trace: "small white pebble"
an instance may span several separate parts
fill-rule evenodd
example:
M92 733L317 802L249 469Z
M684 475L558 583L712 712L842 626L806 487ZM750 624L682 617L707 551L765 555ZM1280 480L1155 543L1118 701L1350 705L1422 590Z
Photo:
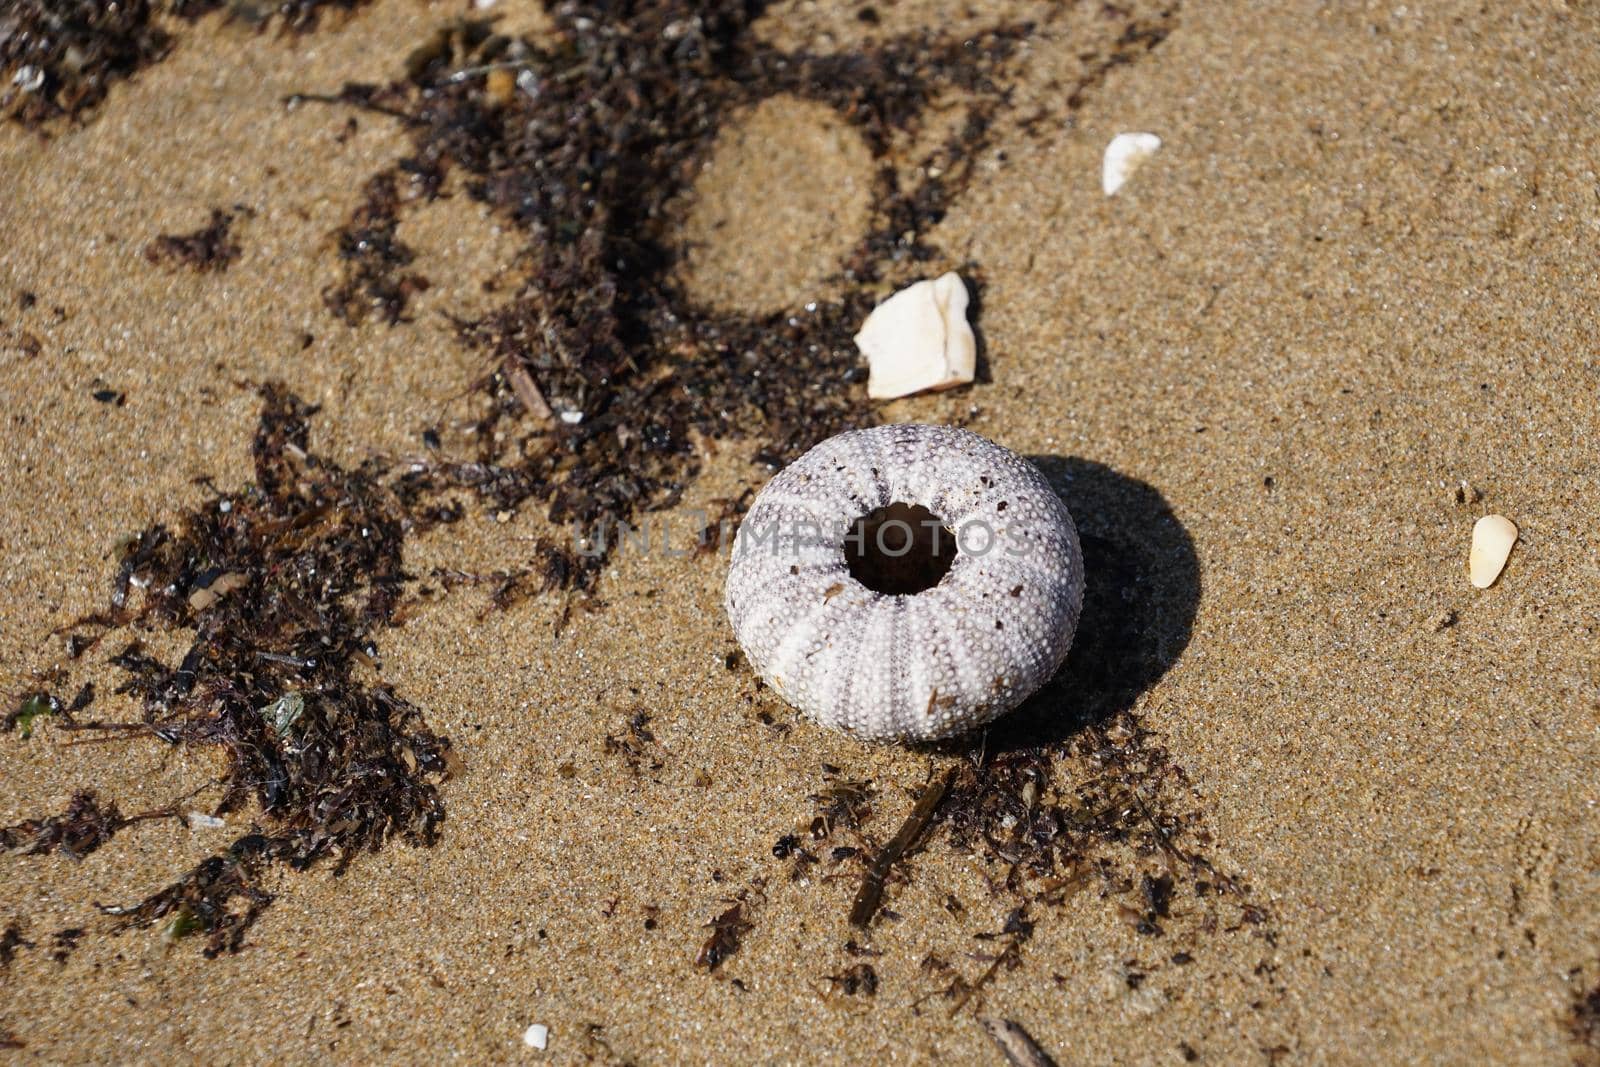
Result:
M539 1050L546 1049L548 1041L548 1026L536 1023L529 1026L523 1034L523 1042L527 1047Z
M581 423L584 417L584 413L580 410L565 410L560 413L560 417L563 422L571 425L575 425Z
M1486 589L1493 585L1501 573L1518 538L1518 529L1512 521L1502 515L1488 515L1479 519L1474 526L1469 555L1469 573L1472 584L1479 589Z
M211 829L222 829L227 825L223 819L202 813L191 811L187 816L190 828Z
M1142 132L1116 134L1107 147L1103 156L1102 185L1105 196L1113 196L1142 164L1162 146L1161 138L1155 134Z
M976 340L966 317L969 295L961 276L950 271L936 279L919 281L892 295L870 313L853 340L869 361L868 398L889 399L925 391L945 389L972 382L975 370Z
M12 84L25 93L32 93L38 91L44 84L45 74L42 68L32 65L24 65L17 70L13 77Z

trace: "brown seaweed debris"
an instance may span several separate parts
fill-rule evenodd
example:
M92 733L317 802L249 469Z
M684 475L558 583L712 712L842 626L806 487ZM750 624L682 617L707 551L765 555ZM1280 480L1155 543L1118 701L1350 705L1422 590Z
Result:
M607 733L602 740L602 751L609 756L620 756L628 765L632 774L636 776L647 770L653 772L661 770L666 764L660 757L666 753L647 725L653 716L641 709L637 709L630 715L626 728L617 734Z
M998 869L992 889L1015 892L1031 879L1047 886L1072 875L1092 877L1106 893L1134 902L1149 935L1160 934L1159 921L1168 915L1179 882L1197 898L1231 897L1239 902L1240 915L1257 925L1264 913L1245 899L1249 889L1218 870L1199 850L1211 840L1198 810L1176 815L1167 798L1188 784L1184 773L1132 712L1122 712L1106 722L1086 724L1066 742L1004 752L964 767L941 814L951 845L959 851L979 853Z
M377 679L376 633L393 623L406 575L401 566L403 537L412 522L375 461L347 470L310 452L309 421L315 410L279 386L268 384L254 444L255 484L216 496L184 514L173 527L154 525L132 540L122 555L107 609L71 627L85 650L107 629L131 625L194 633L189 649L177 663L164 662L134 640L109 659L126 676L117 693L135 697L143 711L138 721L61 721L58 729L128 742L145 738L175 746L215 747L223 763L215 815L255 807L256 826L169 886L130 906L102 906L120 929L164 922L171 938L204 933L207 956L239 948L250 926L273 899L260 885L269 867L303 870L325 859L341 874L362 851L377 850L392 836L425 846L434 843L445 811L437 787L451 761L449 741L430 730L420 710ZM6 829L5 844L33 853L56 847L81 855L135 819L173 813L171 809L125 819L84 793L64 816Z
M875 997L879 988L879 978L874 968L869 963L858 963L837 974L824 976L831 993L841 993L846 996L870 998Z
M209 222L198 230L185 234L162 234L151 240L144 248L144 256L150 263L174 267L185 267L200 272L220 272L227 269L241 254L241 248L231 234L232 225L239 214L248 213L248 209L237 207L231 211L212 208Z
M1103 722L1083 723L1066 739L990 753L973 752L926 787L895 839L867 861L868 852L834 849L834 859L852 859L866 867L849 914L854 927L866 926L880 907L883 888L903 844L938 831L943 847L981 859L991 901L1009 908L1000 929L971 934L986 950L967 955L982 965L970 978L945 960L931 956L924 966L941 983L914 1003L942 995L952 1016L976 1001L997 973L1024 965L1024 949L1039 924L1061 920L1095 898L1155 947L1160 963L1143 964L1128 980L1141 981L1155 968L1191 964L1210 938L1233 933L1259 939L1271 949L1278 939L1271 912L1254 900L1251 887L1222 870L1207 854L1214 841L1184 773L1132 711L1119 711ZM801 869L801 835L792 832L780 838L772 853ZM942 907L958 919L974 911L949 893L942 893ZM826 766L825 782L834 787L841 770ZM813 825L824 839L832 827L819 817ZM866 952L852 940L844 948L851 956Z
M695 965L704 967L709 971L715 971L726 958L738 950L742 938L753 926L746 913L746 903L742 898L731 903L729 907L707 923L706 928L712 931L695 956Z
M963 765L937 815L950 848L983 858L991 895L1015 904L1001 934L978 934L978 939L1010 938L1007 948L973 983L956 976L944 991L960 1010L1001 966L1014 966L1033 926L1083 894L1096 895L1144 938L1169 940L1162 954L1176 965L1191 962L1203 939L1221 933L1246 932L1273 947L1278 942L1270 911L1252 900L1250 887L1219 869L1205 853L1213 842L1202 812L1179 799L1190 790L1183 771L1129 710L1100 723L1086 723L1068 740L1002 752Z
M170 811L151 812L127 818L121 815L115 802L101 804L92 790L81 790L75 794L62 814L39 819L32 819L0 829L0 851L25 855L40 855L58 851L72 859L79 860L95 851L119 830L137 821L171 815Z
M953 1018L979 993L989 984L1001 968L1014 969L1021 965L1021 946L1031 938L1036 924L1027 918L1026 905L1012 909L1001 931L994 933L986 932L973 935L975 939L993 941L1002 938L1009 939L1000 953L988 956L988 965L970 984L957 974L943 992L953 1003L948 1015Z
M472 488L496 511L536 497L554 522L574 525L584 537L616 530L642 512L672 506L699 471L706 443L736 437L749 441L757 462L778 466L821 437L875 421L858 383L864 372L851 338L876 296L868 283L910 278L937 254L924 239L964 188L1006 95L1004 76L1029 24L1007 24L966 38L912 33L857 52L823 56L774 50L752 31L762 5L735 0L653 0L629 5L550 3L554 32L542 41L511 41L483 20L455 23L412 55L404 78L386 86L348 84L334 97L303 95L297 101L340 102L400 118L412 138L412 153L372 181L367 202L338 234L341 250L388 224L395 192L404 201L437 197L454 170L464 189L527 233L523 281L501 309L458 325L461 337L487 355L491 369L481 383L492 404L476 435L481 452L471 463L433 463L413 477L418 483ZM783 92L822 101L856 127L879 161L872 229L840 266L845 295L771 316L711 312L688 301L675 279L682 199L722 125L742 108ZM364 272L363 259L343 254L344 277L328 290L334 313L354 321L361 306L395 322L404 315L403 257L389 256L385 237L373 246L380 270ZM903 189L889 148L895 132L915 127L930 102L954 91L970 102L967 121L912 187ZM592 590L611 546L570 557L560 577L568 588ZM489 75L514 72L515 93L496 88Z
M35 130L59 118L78 120L103 101L112 85L166 58L177 44L175 19L191 20L225 7L230 18L240 18L262 27L274 19L284 32L305 33L315 29L325 8L351 12L371 0L280 0L265 4L247 0L9 0L0 9L0 118Z
M52 935L51 942L52 950L50 954L52 960L58 964L65 964L78 947L78 943L86 933L85 929L78 927L69 927L57 931Z

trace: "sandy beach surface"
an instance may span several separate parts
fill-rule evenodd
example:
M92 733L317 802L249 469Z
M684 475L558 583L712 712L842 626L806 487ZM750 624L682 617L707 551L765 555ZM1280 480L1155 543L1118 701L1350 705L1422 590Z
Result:
M347 868L271 869L269 907L236 951L213 958L155 928L114 932L95 904L135 903L250 829L248 805L213 829L162 818L128 827L87 857L0 855L0 925L21 937L0 969L0 1062L998 1063L979 1017L1016 1020L1060 1063L1600 1063L1600 718L1600 11L1592 4L1078 6L901 2L772 4L754 30L773 49L844 54L926 27L956 37L1022 18L1040 20L996 78L1005 92L972 180L922 239L935 253L914 276L960 270L974 285L984 373L971 388L875 405L882 421L960 422L1045 466L1091 541L1089 631L1124 635L1084 645L1131 670L1095 706L1147 730L1178 774L1150 794L1237 892L1198 897L1187 877L1154 925L1098 881L1049 904L1049 885L937 832L897 868L870 932L847 925L862 865L831 850L882 846L933 774L974 754L865 745L802 720L739 663L721 605L725 556L631 553L609 561L591 602L535 595L498 612L472 583L429 598L379 638L381 676L451 739L462 768L437 786L447 814L433 848L392 841ZM499 303L527 236L460 189L405 207L399 230L428 281L399 324L339 322L324 304L344 226L369 177L411 150L402 127L380 115L284 98L401 77L408 53L464 5L381 0L299 37L212 16L173 24L176 45L75 122L0 130L0 388L7 430L0 472L0 677L6 702L95 681L99 717L139 718L103 648L72 661L57 628L106 604L122 538L206 500L196 479L247 484L262 380L278 379L311 403L314 451L344 464L422 454L425 426L460 451L484 361L450 327ZM696 301L749 314L796 308L847 289L839 261L873 222L876 156L831 106L780 94L730 117L684 196L681 285ZM0 826L58 812L84 787L134 813L202 789L222 772L219 751L143 739L93 743L50 725L0 738ZM407 571L516 569L554 529L536 502L501 515L483 510L405 542ZM872 782L872 817L801 866L774 844L809 823L828 774ZM766 481L751 443L715 443L677 508L650 515L681 538L694 513ZM144 247L238 204L236 263L212 273L149 263ZM1504 513L1522 536L1496 586L1473 589L1465 565L1475 519ZM882 159L910 176L971 103L952 89ZM1164 146L1114 198L1100 192L1101 153L1114 134L1157 132ZM1103 672L1078 653L1030 716L1063 716ZM714 971L695 958L739 894L749 929ZM501 32L550 33L536 4L500 0ZM1106 840L1096 856L1135 879L1162 858ZM1071 795L1089 772L1072 758L1039 796ZM1160 28L1159 41L1106 64L1133 25ZM150 632L152 650L181 656L185 634ZM549 1026L547 1050L523 1045L532 1023ZM1031 930L1004 932L1020 902Z

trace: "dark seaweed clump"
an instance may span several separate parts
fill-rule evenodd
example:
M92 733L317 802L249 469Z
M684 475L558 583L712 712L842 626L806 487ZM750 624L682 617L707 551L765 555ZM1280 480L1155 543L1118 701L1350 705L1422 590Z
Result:
M1570 1030L1574 1040L1593 1056L1593 1061L1600 1064L1600 983L1580 995L1573 1006L1570 1021Z
M232 235L232 226L241 209L230 211L212 209L208 223L196 231L185 234L162 234L150 241L144 249L145 259L156 264L185 267L200 272L219 272L227 269L241 254L241 248Z
M369 184L367 200L338 236L343 272L326 292L336 314L353 322L374 311L391 323L404 315L408 251L392 242L395 199L432 199L456 170L468 194L489 204L528 234L521 282L501 309L457 325L462 338L491 357L490 410L474 437L482 451L469 463L438 463L412 477L419 484L475 489L498 511L537 499L552 518L596 538L600 551L548 561L561 587L592 589L619 526L643 511L672 506L698 472L706 442L736 437L752 441L756 460L777 466L826 435L872 422L852 335L878 295L868 284L907 280L937 254L923 239L967 182L1006 93L998 78L1030 25L1008 25L965 39L923 34L890 40L863 52L823 56L779 52L758 41L751 27L760 5L729 1L697 4L657 0L629 5L551 4L556 33L547 44L507 39L485 21L456 23L413 53L406 77L387 86L348 85L332 100L400 117L410 131L414 152ZM774 316L745 316L707 311L687 301L673 277L681 202L717 132L739 109L783 92L827 103L858 129L879 160L874 224L840 269L846 295ZM889 156L893 132L914 127L929 103L953 91L969 99L966 123L924 162L926 176L905 189Z
M217 750L223 764L213 816L253 809L256 824L224 850L134 906L105 908L122 929L165 921L169 935L205 934L207 956L239 948L249 927L272 900L261 879L274 864L298 871L327 859L339 874L363 851L376 850L392 836L423 846L434 843L445 811L436 787L451 762L449 741L430 730L420 710L378 679L375 635L395 620L404 582L401 548L409 520L398 498L381 480L376 462L347 470L310 452L309 420L315 410L278 386L268 384L254 444L255 484L209 499L170 527L155 524L135 537L124 551L106 610L73 626L69 651L86 654L114 627L193 632L188 650L176 663L161 660L135 638L109 659L126 678L117 690L138 700L143 716L134 722L87 721L64 715L56 722L64 730ZM0 830L5 848L85 854L135 819L179 815L176 806L124 819L115 806L80 793L65 815Z
M33 129L59 118L76 119L103 101L112 85L167 57L176 43L171 19L193 19L225 7L231 16L263 25L274 18L285 31L301 33L316 29L323 9L351 11L371 0L286 0L261 5L245 0L8 0L0 10L0 117Z
M12 961L18 948L34 946L23 935L21 925L13 919L6 927L4 931L0 933L0 970L8 968Z
M165 57L173 44L172 36L154 20L160 6L148 0L14 0L0 16L0 116L33 128L59 116L75 116L101 102L112 84Z
M345 266L343 279L323 289L324 305L337 317L350 324L358 324L374 313L390 326L402 321L410 296L429 287L426 279L416 273L399 273L414 260L414 251L397 237L399 204L394 175L380 174L369 180L362 205L338 237L338 252Z
M59 815L29 820L0 829L0 851L29 855L43 854L58 851L74 859L80 859L95 851L120 829L133 821L122 817L115 802L101 804L92 790L82 790L73 796L66 811Z

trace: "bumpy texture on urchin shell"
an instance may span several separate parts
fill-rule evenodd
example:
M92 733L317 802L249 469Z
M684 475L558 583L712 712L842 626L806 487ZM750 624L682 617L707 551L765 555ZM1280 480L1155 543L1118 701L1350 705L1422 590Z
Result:
M817 445L773 478L760 492L741 525L726 585L725 606L735 633L754 669L783 697L815 720L867 739L917 741L950 737L986 724L1019 704L1055 673L1070 647L1081 609L1084 577L1080 545L1071 515L1037 469L1020 456L970 431L947 426L892 425L842 433ZM958 534L971 524L971 532L940 583L915 595L887 595L866 588L848 572L844 543L846 530L861 516L895 502L926 507ZM1000 536L993 548L983 551L984 524Z

